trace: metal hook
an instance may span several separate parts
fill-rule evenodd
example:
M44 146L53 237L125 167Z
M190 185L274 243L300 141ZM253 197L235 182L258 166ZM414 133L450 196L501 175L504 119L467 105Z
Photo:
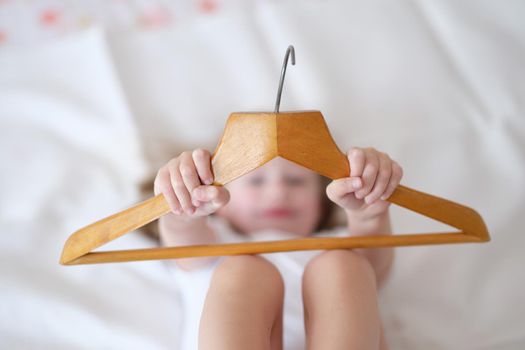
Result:
M293 45L289 45L286 51L282 68L281 73L278 91L277 94L276 102L275 107L275 113L279 113L280 102L281 98L282 91L284 79L286 71L288 60L290 54L291 52L292 60L292 65L295 65L295 51Z

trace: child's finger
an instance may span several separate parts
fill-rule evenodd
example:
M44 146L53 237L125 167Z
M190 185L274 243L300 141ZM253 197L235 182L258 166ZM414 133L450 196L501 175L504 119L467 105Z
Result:
M333 181L327 186L326 191L328 198L337 203L343 197L349 193L354 192L362 186L362 182L360 178L352 178L349 177L337 179Z
M171 209L173 213L177 214L181 214L181 206L179 202L171 184L170 176L169 171L166 167L162 167L159 171L154 181L154 194L157 195L161 193L163 194Z
M379 168L375 182L371 192L364 198L366 203L370 204L376 201L385 191L390 181L392 173L392 169L391 160L389 156L385 153L378 153L379 163Z
M186 151L181 154L180 159L180 172L182 176L183 181L187 189L188 193L191 193L196 186L202 185L194 163L191 152ZM192 200L192 205L196 206L194 202Z
M379 160L377 154L373 151L367 151L366 156L366 162L362 177L364 183L363 188L355 193L357 199L361 199L365 197L371 190L375 182L377 175L379 167Z
M392 164L392 175L389 183L385 192L381 198L383 200L385 200L389 198L392 194L396 188L398 186L403 175L403 170L402 168L397 162L393 161Z
M227 204L230 198L230 194L228 190L223 186L209 186L214 188L217 190L216 195L214 195L212 200L211 201L211 202L216 210L217 209Z
M181 175L179 167L179 160L176 158L168 162L168 167L170 174L170 178L173 189L175 192L183 210L188 214L193 214L193 207L191 202L191 198Z
M363 171L366 157L363 149L356 147L354 147L349 150L348 155L349 162L350 168L350 177L357 177L362 176Z
M163 180L161 174L166 171L166 167L161 167L158 171L156 175L154 180L153 187L154 195L156 196L161 193L163 193L163 191L164 187L161 185L165 184L165 181L161 181ZM168 184L169 182L169 177L168 179Z
M207 150L203 149L197 149L193 151L192 156L200 179L203 184L211 185L213 182L213 176L211 168L211 155Z

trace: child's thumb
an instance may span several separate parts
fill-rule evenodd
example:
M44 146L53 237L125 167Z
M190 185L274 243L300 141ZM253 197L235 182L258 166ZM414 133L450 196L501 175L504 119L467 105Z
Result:
M192 196L193 196L198 200L204 202L211 202L214 207L220 207L224 205L229 201L230 196L228 190L222 186L205 185L201 185L196 187L192 192Z
M329 199L335 202L339 201L349 193L355 192L362 187L362 180L358 177L347 177L345 178L341 178L333 180L326 188L326 193Z

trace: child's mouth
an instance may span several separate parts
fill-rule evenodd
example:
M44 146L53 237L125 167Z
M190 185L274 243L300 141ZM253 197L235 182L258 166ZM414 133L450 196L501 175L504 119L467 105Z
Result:
M292 211L288 209L279 209L275 208L277 209L272 209L264 211L263 214L265 217L278 218L288 217L293 215L293 211Z

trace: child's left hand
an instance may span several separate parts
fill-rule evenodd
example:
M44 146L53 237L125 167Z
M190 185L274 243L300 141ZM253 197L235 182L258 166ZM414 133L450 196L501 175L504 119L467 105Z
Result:
M350 177L347 177L334 180L326 187L327 197L351 214L364 214L366 209L366 218L371 218L383 214L388 208L391 203L385 200L394 192L403 175L403 171L401 166L390 158L386 153L380 152L371 147L365 148L352 147L347 153L350 169ZM353 187L355 183L358 187Z

